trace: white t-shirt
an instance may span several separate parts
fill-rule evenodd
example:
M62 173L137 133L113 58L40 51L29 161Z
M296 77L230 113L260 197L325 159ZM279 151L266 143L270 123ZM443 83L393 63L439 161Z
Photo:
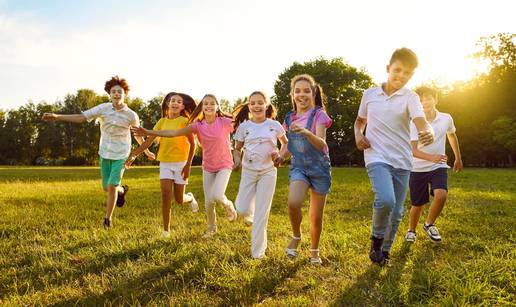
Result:
M240 124L234 136L234 140L245 143L243 147L244 152L242 160L242 167L252 170L264 170L273 167L272 155L277 149L277 139L285 134L285 130L278 121L267 119L261 123L255 123L250 120L247 120Z
M411 120L417 117L424 117L424 112L417 94L406 88L402 88L391 95L387 97L381 86L366 90L363 94L358 113L358 116L367 119L366 136L372 146L364 151L364 158L366 166L375 162L382 162L390 165L395 168L410 170L412 169L412 153L410 141L409 125Z
M456 130L452 117L446 113L442 113L437 111L434 120L430 124L434 131L434 142L426 146L418 143L418 149L429 154L445 154L446 137L448 133L454 133ZM446 163L437 163L413 157L413 172L428 172L440 168L450 168ZM411 141L418 141L418 132L414 123L411 123L410 132Z
M96 119L100 124L101 135L99 149L99 154L103 159L118 160L125 159L129 156L131 148L131 138L130 127L136 127L140 126L140 123L138 115L126 105L120 110L116 110L111 103L103 103L81 113L90 121Z

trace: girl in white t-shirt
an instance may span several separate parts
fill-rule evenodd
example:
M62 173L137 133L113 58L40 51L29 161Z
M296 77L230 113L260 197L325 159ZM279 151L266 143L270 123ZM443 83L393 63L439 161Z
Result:
M242 169L241 179L237 197L235 203L237 212L243 216L247 224L252 224L251 243L251 253L253 258L264 258L267 245L267 227L268 219L276 184L277 174L276 163L278 156L277 141L279 140L283 148L287 143L285 130L279 122L274 120L276 111L266 95L260 91L255 91L249 97L247 102L237 107L234 112L235 116L235 126L236 132L234 136L235 143L234 158L234 170Z

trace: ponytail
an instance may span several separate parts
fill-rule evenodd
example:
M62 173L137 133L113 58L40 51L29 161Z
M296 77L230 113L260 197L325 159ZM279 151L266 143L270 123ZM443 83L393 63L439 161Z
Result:
M314 100L316 108L318 107L325 111L326 113L326 98L320 85L321 84L316 83L314 87Z
M236 130L240 124L246 120L249 120L249 115L250 111L249 108L249 104L250 103L246 102L237 106L233 112L234 122L233 124L235 132Z
M277 111L275 107L271 104L269 103L266 110L266 118L273 119L275 119L277 115Z

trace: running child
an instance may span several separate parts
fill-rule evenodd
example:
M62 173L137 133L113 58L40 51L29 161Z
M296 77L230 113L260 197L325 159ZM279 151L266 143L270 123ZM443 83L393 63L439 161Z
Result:
M197 213L198 209L198 204L191 192L184 194L185 189L190 173L190 169L195 150L195 142L193 134L188 135L175 138L166 138L158 139L159 143L159 148L156 160L160 161L160 181L162 201L163 230L162 237L166 238L170 236L170 213L171 209L172 195L178 204L189 203L192 211ZM182 93L170 92L164 98L161 105L162 118L155 125L153 130L176 130L186 127L188 120L188 116L192 113L196 106L194 99L188 95ZM150 136L140 146L131 153L125 163L125 167L129 168L139 154L140 154L151 145L156 138L155 136Z
M112 215L114 210L115 204L120 207L124 206L126 196L128 189L128 185L120 186L124 171L124 164L131 150L131 138L130 127L139 127L140 123L138 115L125 104L124 101L129 90L129 86L126 80L115 76L106 82L104 89L110 95L111 103L103 103L83 112L80 114L64 114L44 113L42 119L45 121L57 121L77 123L82 123L87 121L98 120L100 124L101 135L99 149L99 159L102 181L102 186L107 195L106 204L106 212L103 225L106 229L112 227ZM147 150L144 152L152 161L155 157L154 154ZM143 144L143 139L138 136L135 138L139 144Z
M254 259L264 258L267 247L267 224L276 184L277 172L273 159L277 158L278 154L277 145L278 139L283 147L287 144L287 140L284 129L280 123L274 119L276 115L276 111L266 95L260 91L255 91L248 97L248 101L235 109L235 122L234 126L236 130L234 137L235 142L234 159L234 170L242 169L241 179L237 196L235 202L236 209L239 214L244 216L248 224L252 224L251 241L251 254Z
M421 101L426 119L432 127L435 134L435 142L426 146L418 143L418 134L413 122L410 127L410 134L412 146L413 158L413 167L410 176L409 185L411 201L411 207L409 217L409 229L405 237L406 242L414 242L416 239L416 228L423 210L423 206L429 202L429 194L433 195L433 200L423 227L424 231L431 240L436 243L441 243L442 239L436 226L435 222L439 216L444 206L448 192L448 178L447 171L449 167L447 163L447 157L445 153L446 137L447 137L453 151L455 158L453 169L459 173L463 168L458 139L455 133L456 129L452 118L449 114L440 112L436 109L437 99L437 93L434 89L427 87L420 87L416 91Z

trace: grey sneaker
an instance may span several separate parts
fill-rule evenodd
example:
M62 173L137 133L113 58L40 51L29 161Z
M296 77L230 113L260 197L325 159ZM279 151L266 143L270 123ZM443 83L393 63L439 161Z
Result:
M216 228L209 227L203 236L204 239L207 239L213 237L216 233L217 232Z
M410 230L406 233L405 237L405 241L408 242L415 242L416 240L416 232Z
M433 242L438 243L442 243L442 239L440 235L439 234L437 227L433 224L429 224L431 225L424 225L423 229L427 235Z

